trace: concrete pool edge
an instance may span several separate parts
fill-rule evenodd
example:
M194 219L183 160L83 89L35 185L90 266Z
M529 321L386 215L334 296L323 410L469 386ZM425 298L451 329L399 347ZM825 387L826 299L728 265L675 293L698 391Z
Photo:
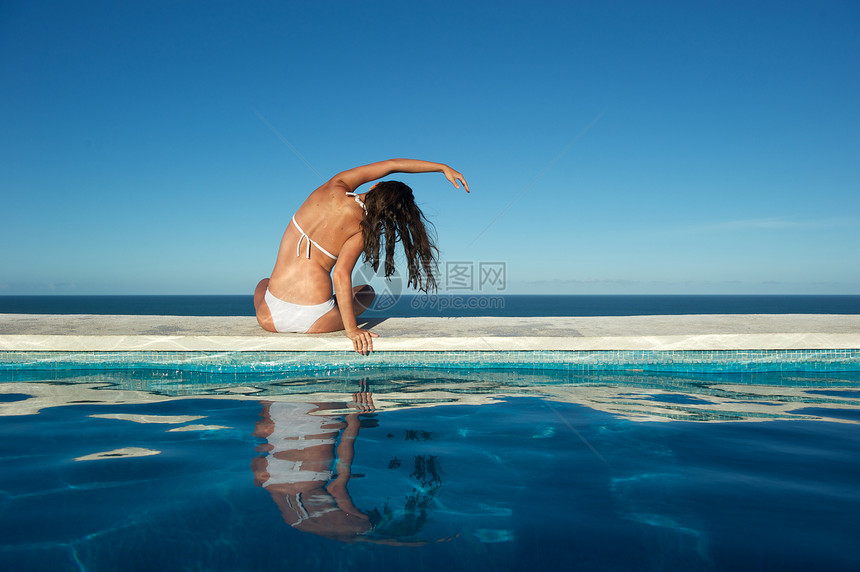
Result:
M374 342L375 350L382 352L504 351L546 351L648 350L653 351L715 350L791 350L860 349L860 316L856 315L713 315L509 318L396 318L368 320L366 325L381 335ZM0 314L0 351L51 352L190 352L209 351L232 352L351 352L351 342L341 333L313 335L267 333L261 330L253 317L214 317Z
M792 334L719 334L656 336L629 336L578 338L534 337L458 337L407 339L376 339L373 348L378 352L451 352L574 351L690 351L799 350L860 349L860 334ZM324 338L269 340L236 336L100 336L14 335L0 337L0 351L51 352L326 352L352 352L349 340Z

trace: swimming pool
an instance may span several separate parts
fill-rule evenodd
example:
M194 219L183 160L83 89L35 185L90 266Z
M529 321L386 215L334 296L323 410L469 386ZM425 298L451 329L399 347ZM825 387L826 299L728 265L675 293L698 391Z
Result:
M475 367L306 370L220 371L146 366L139 354L131 367L83 366L5 367L0 375L0 568L55 570L259 570L284 568L342 570L369 567L392 569L540 569L548 566L591 569L856 569L860 563L855 547L860 496L860 372L815 366L806 371L707 371L701 366L671 373L647 370Z

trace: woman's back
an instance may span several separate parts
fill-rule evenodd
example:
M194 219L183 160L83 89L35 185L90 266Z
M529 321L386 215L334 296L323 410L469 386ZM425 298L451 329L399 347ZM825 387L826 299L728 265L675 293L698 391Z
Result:
M333 292L330 275L336 261L332 256L336 258L347 239L360 232L360 224L363 213L361 206L351 197L347 195L349 188L335 181L330 181L312 192L296 213L282 236L278 255L268 288L278 298L298 304L316 304L331 298Z

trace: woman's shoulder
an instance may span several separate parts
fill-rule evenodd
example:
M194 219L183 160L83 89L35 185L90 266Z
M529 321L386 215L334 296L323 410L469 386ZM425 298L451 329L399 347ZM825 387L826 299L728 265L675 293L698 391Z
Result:
M345 194L351 190L345 185L334 180L330 180L313 191L297 211L304 216L324 216L329 219L338 213L347 217L360 216L360 213L355 213L356 204Z
M336 199L342 197L351 190L344 182L334 178L327 181L314 190L309 197Z

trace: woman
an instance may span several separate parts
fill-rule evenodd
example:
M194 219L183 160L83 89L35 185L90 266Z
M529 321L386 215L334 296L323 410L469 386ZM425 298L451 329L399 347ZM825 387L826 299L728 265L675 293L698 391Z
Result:
M282 238L275 266L270 278L261 280L255 291L255 305L257 320L264 329L274 332L322 333L343 330L353 343L355 351L366 354L372 350L372 340L377 334L358 327L356 319L372 302L375 294L369 285L352 286L352 272L360 256L377 271L379 265L381 240L385 242L384 262L386 278L394 272L394 247L398 241L403 242L408 268L408 284L426 292L435 288L436 247L428 237L423 214L416 205L411 188L397 181L379 182L363 195L354 193L359 186L397 172L406 173L441 172L457 188L469 189L463 175L444 164L410 159L390 159L341 172L312 192L293 217Z

